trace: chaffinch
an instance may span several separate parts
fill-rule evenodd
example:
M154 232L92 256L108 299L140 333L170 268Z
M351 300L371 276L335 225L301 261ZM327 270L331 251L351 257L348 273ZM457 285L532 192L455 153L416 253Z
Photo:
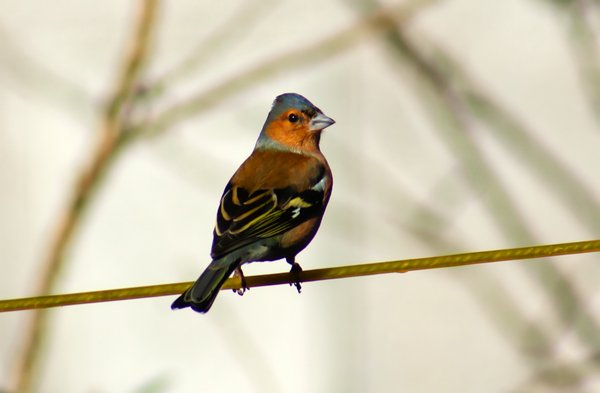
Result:
M234 271L240 276L242 283L241 295L246 288L241 266L252 261L272 261L284 258L292 266L291 271L297 275L301 270L300 265L295 262L296 255L307 246L317 232L331 193L333 180L330 168L319 147L321 131L335 122L301 95L289 93L279 96L275 99L252 153L238 169L225 188L218 209L211 253L212 261L193 285L172 304L171 309L190 308L203 314L209 310L223 284ZM296 277L295 287L300 291L300 284Z

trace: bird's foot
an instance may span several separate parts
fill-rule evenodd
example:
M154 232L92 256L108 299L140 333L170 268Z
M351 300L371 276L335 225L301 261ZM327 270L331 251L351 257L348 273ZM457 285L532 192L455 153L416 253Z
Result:
M242 270L241 267L239 267L235 269L234 273L234 277L235 277L239 278L241 283L241 287L236 289L233 289L233 292L237 293L238 295L243 296L245 292L250 289L247 286L246 280Z
M290 282L290 286L294 285L299 293L301 293L302 286L301 285L299 276L302 271L302 269L300 265L292 259L290 261L288 258L287 262L291 264L291 267L290 272L292 275L293 282Z

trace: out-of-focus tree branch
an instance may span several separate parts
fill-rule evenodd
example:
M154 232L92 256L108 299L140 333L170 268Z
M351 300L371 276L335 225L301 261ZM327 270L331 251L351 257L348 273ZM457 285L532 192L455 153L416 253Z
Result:
M243 37L252 26L260 19L264 18L265 14L277 7L278 3L272 0L250 0L244 2L235 12L232 16L223 22L216 31L195 45L190 54L165 73L150 84L153 91L162 92L168 89L182 79L192 74L198 73L200 69L205 67L224 50L231 47L234 42Z
M389 31L410 18L430 5L435 4L438 0L413 0L394 7L382 7L361 19L353 25L303 48L295 48L288 52L249 68L245 71L222 82L214 87L191 96L156 115L151 124L145 124L135 127L133 131L154 135L170 129L176 124L205 112L232 95L271 78L281 73L300 68L312 66L317 62L322 61L350 48L360 40L372 35Z
M579 70L579 75L582 89L586 96L589 107L596 121L600 124L600 4L594 0L546 0L547 3L554 5L561 16L567 15L566 32L571 43L569 47L572 51L574 59Z
M438 63L442 65L456 83L457 90L473 115L497 132L493 134L497 140L504 144L509 152L525 163L525 167L534 172L536 176L544 181L553 194L559 196L565 205L581 223L592 233L600 232L600 206L589 187L563 163L546 149L543 141L538 141L528 127L503 107L479 85L473 81L457 60L453 58L437 45L432 45L429 49ZM598 325L586 310L579 309L576 305L585 303L577 296L577 292L565 279L559 277L559 272L540 272L541 286L545 288L544 282L554 282L560 290L547 293L554 298L558 313L566 327L573 323L574 313L578 309L580 321L574 325L582 340L595 349L600 344L597 333ZM538 335L532 331L532 336Z
M523 218L518 212L516 203L479 150L473 136L476 129L473 125L476 119L495 127L499 126L491 118L476 114L474 97L484 97L496 116L501 115L504 124L520 124L505 111L499 110L494 101L470 85L470 95L466 95L464 88L461 84L466 78L460 79L455 69L460 69L458 61L454 62L455 68L447 68L441 59L439 49L432 45L427 45L427 40L418 40L400 27L386 38L392 57L404 70L408 70L419 84L415 90L421 95L426 103L426 109L432 113L431 119L437 120L437 130L454 156L459 159L468 182L481 198L506 239L535 242L532 232L526 228L526 224ZM597 332L599 327L588 311L577 306L584 303L576 290L564 275L552 264L536 265L529 270L555 306L562 328L574 327L580 339L587 345L597 349L599 344ZM549 330L539 323L532 323L526 339L534 338L539 341ZM538 145L532 150L555 166L561 166L544 150L543 145ZM547 340L538 344L546 345L545 351L552 351L553 342ZM583 192L583 200L590 196L582 185L578 190ZM576 178L569 178L568 183L580 185ZM529 135L525 132L519 139L529 140ZM540 353L526 351L527 355L539 356ZM594 207L598 203L592 202L585 205ZM569 172L563 168L559 173ZM567 194L572 194L569 190L565 190ZM554 189L557 184L550 184ZM575 206L574 210L582 210ZM593 214L597 214L597 208Z
M444 68L435 46L428 45L425 39L418 40L405 31L401 26L385 38L392 57L403 70L408 70L419 84L415 90L423 96L423 102L428 103L425 107L432 114L431 118L438 121L436 129L452 153L462 164L463 171L469 184L481 198L498 227L508 240L535 242L532 232L527 229L525 221L519 213L511 195L494 172L473 137L475 131L473 102L466 98L464 92L459 86L459 79L453 69ZM579 337L588 345L594 348L598 347L597 324L587 311L578 306L584 303L570 281L552 264L533 266L530 271L541 287L552 300L564 328L575 326ZM531 324L531 334L527 336L541 338L542 327ZM512 124L519 124L505 112L497 112L505 115L504 119L511 119ZM552 342L546 342L546 351L552 351ZM541 155L552 161L552 157L546 153ZM545 151L539 145L535 151ZM478 91L477 96L482 97L482 93ZM526 353L535 356L540 354ZM489 98L488 102L495 102Z
M580 361L561 361L547 365L529 378L518 387L510 391L510 393L552 392L566 392L575 393L579 392L583 393L592 391L585 383L588 379L597 376L600 370L600 353L594 352L589 356Z
M123 133L129 106L133 104L142 70L150 49L151 36L155 23L158 0L143 0L139 2L140 9L135 29L121 70L110 98L107 103L99 132L99 138L91 156L91 161L81 172L63 213L58 219L49 253L39 269L38 293L50 293L63 266L70 242L84 215L98 185L118 150ZM30 321L25 338L25 343L15 373L15 393L26 393L33 390L33 372L40 360L40 350L43 345L43 339L48 323L48 314L44 312L36 312Z
M58 72L42 62L32 57L27 51L27 42L16 41L9 31L0 26L0 82L4 85L15 88L4 90L16 94L24 94L29 101L32 97L45 100L53 106L69 109L69 114L76 118L81 119L92 112L93 102L91 95L67 76Z

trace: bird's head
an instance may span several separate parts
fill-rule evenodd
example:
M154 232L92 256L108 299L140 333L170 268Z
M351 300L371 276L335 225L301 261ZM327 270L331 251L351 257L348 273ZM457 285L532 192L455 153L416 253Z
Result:
M273 105L264 125L256 145L257 148L282 147L311 151L318 150L321 131L325 128L335 123L333 119L323 114L321 110L315 106L303 96L293 93L287 93L279 96L274 100Z

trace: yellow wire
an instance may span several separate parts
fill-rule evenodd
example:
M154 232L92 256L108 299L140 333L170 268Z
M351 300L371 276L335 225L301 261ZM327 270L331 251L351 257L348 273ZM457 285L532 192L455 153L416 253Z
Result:
M539 258L584 253L600 252L600 240L586 241L476 252L394 261L345 266L311 270L301 272L299 277L301 282L317 281L391 273L399 273L417 270L451 267L512 260ZM173 295L179 294L188 288L193 282L176 283L68 294L41 296L18 299L0 300L0 312L46 308L70 305L134 299ZM246 277L247 287L252 287L287 284L292 281L291 273L281 273ZM222 289L239 289L241 285L239 278L234 277L227 280Z

